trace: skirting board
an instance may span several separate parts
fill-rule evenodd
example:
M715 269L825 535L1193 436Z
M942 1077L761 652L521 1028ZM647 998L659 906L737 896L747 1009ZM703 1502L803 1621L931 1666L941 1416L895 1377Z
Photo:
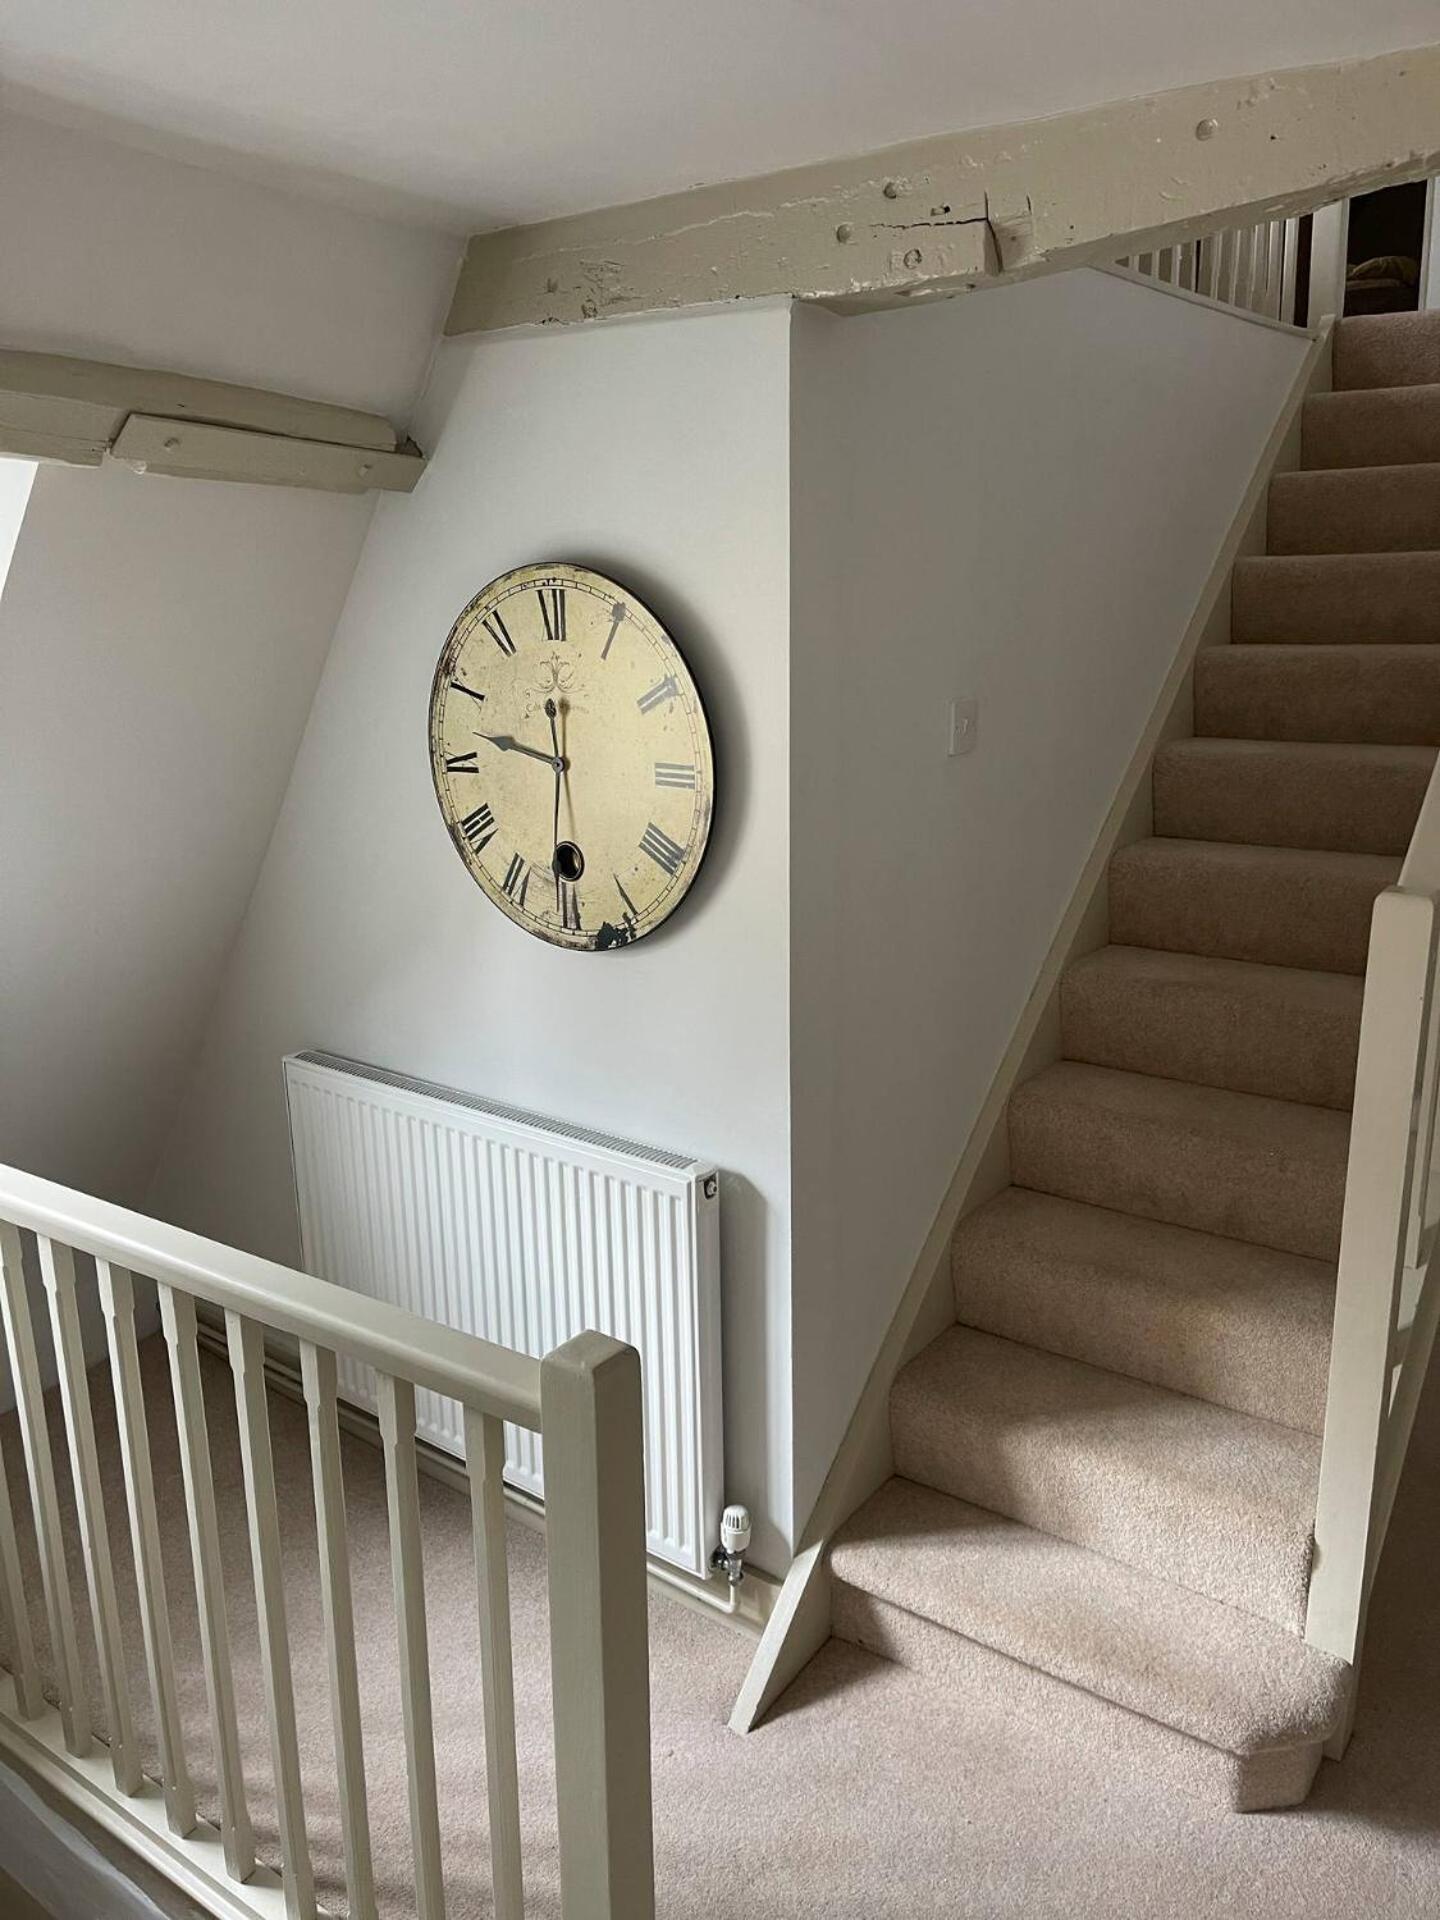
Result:
M1011 1094L1021 1079L1059 1056L1059 986L1071 959L1104 944L1108 936L1107 873L1114 852L1151 831L1149 769L1160 745L1192 732L1191 675L1200 647L1229 642L1229 583L1236 560L1247 552L1264 551L1267 492L1273 474L1298 467L1301 409L1309 394L1329 387L1331 326L1327 321L1314 333L1192 613L1154 707L1089 855L870 1373L809 1520L728 1724L741 1734L755 1727L830 1635L828 1548L835 1531L892 1472L888 1418L890 1390L899 1368L954 1319L949 1247L961 1219L1009 1183L1005 1120Z
M781 1597L782 1583L755 1569L748 1567L738 1589L730 1589L718 1576L703 1584L682 1571L651 1560L646 1564L650 1588L708 1616L717 1617L753 1639L763 1633ZM419 1472L468 1495L469 1481L464 1463L453 1455L417 1439L416 1455ZM301 1403L304 1397L299 1368L272 1350L267 1350L265 1365L267 1387ZM370 1445L381 1446L378 1420L372 1412L340 1402L337 1410L341 1429ZM505 1493L508 1515L543 1533L545 1525L543 1502L507 1484ZM224 1333L202 1321L197 1328L198 1343L228 1364L228 1349Z

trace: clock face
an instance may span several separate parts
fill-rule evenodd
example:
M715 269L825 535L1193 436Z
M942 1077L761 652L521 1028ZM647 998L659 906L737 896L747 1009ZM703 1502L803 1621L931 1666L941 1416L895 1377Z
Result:
M649 610L620 585L584 568L558 564L525 567L500 576L473 599L454 624L437 666L431 694L429 736L434 789L457 852L490 900L520 927L552 943L583 951L625 946L658 928L686 894L705 852L712 812L713 777L709 732L695 685L673 641Z

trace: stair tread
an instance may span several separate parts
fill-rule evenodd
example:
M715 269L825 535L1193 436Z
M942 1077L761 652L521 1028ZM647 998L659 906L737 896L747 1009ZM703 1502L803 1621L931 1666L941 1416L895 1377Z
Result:
M1340 1716L1347 1667L1290 1633L1079 1546L896 1476L867 1501L840 1531L830 1556L834 1577L1065 1682L1222 1749L1242 1754L1322 1740Z
M1109 884L1112 940L1119 944L1358 974L1364 971L1374 897L1398 880L1401 862L1398 856L1315 849L1260 846L1155 836L1121 848L1110 861Z
M1009 1116L1012 1180L1017 1185L1323 1259L1333 1258L1337 1247L1349 1136L1349 1115L1332 1109L1063 1060L1024 1082L1011 1097Z
M1198 737L1290 741L1297 744L1440 746L1440 644L1293 644L1284 646L1234 643L1201 651L1195 667L1195 727Z
M1427 461L1332 469L1302 469L1274 475L1269 488L1268 543L1271 553L1348 553L1440 549L1440 463Z
M1204 736L1170 742L1158 749L1153 766L1154 829L1160 837L1393 854L1407 849L1436 758L1435 747L1411 744L1323 742Z
M1252 555L1237 560L1232 586L1233 639L1238 642L1280 644L1336 642L1402 644L1440 641L1440 552L1423 550L1358 554Z
M906 1477L1295 1631L1301 1626L1308 1584L1320 1444L1313 1436L973 1329L954 1326L929 1345L896 1378L890 1400L895 1470Z
M1440 385L1355 388L1310 395L1303 408L1304 467L1308 470L1335 470L1382 465L1415 464L1440 460Z
M1428 310L1416 312L1341 318L1335 326L1333 349L1333 383L1338 390L1361 391L1400 385L1425 385L1440 381L1440 315Z
M1322 1428L1335 1282L1335 1264L1012 1185L967 1217L958 1228L951 1255L959 1323L1315 1434Z
M1061 989L1062 1047L1066 1059L1198 1085L1341 1109L1351 1102L1363 991L1360 976L1116 944L1081 957L1066 970Z

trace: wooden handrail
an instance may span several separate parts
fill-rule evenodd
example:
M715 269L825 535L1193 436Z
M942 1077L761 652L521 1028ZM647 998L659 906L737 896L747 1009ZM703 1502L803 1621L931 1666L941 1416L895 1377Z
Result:
M1372 917L1351 1124L1316 1520L1316 1555L1306 1622L1306 1640L1356 1664L1362 1650L1370 1596L1440 1314L1440 1264L1434 1260L1436 1107L1440 1089L1440 765L1437 761L1397 883L1377 897ZM1327 1750L1339 1757L1355 1712L1353 1681L1349 1715Z
M0 1219L159 1282L223 1310L238 1312L270 1329L317 1345L456 1400L477 1413L492 1415L537 1432L541 1427L540 1361L425 1319L405 1310L15 1169L0 1165Z
M447 1892L439 1815L417 1448L416 1385L463 1404L480 1637L492 1886L497 1920L520 1920L525 1908L502 1468L506 1419L542 1432L547 1462L547 1537L560 1903L563 1920L652 1920L653 1888L641 1374L635 1349L588 1331L536 1360L337 1286L13 1169L0 1167L0 1317L17 1403L52 1648L54 1713L40 1688L13 1514L0 1471L0 1613L9 1623L15 1675L0 1679L0 1748L21 1752L57 1789L103 1818L224 1920L319 1920L289 1631L289 1590L266 1379L266 1331L297 1339L307 1408L321 1599L349 1910L358 1920L377 1920L337 1400L337 1354L376 1370L416 1901L419 1920L444 1920ZM197 1339L196 1300L224 1311L279 1844L279 1874L256 1864L237 1704L206 1404ZM220 1812L218 1829L198 1817L181 1719L137 1339L133 1275L154 1281L168 1357ZM80 1312L91 1285L74 1252L89 1254L106 1331L162 1778L156 1783L140 1767L111 1549L119 1516L106 1510ZM88 1622L76 1616L32 1306L31 1252L45 1284L90 1607ZM97 1658L110 1739L96 1744L82 1665L87 1629Z

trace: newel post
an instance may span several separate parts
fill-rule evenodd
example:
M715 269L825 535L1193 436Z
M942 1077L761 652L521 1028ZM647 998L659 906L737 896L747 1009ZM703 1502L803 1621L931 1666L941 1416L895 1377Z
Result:
M639 1356L631 1346L587 1331L546 1356L540 1369L560 1863L563 1920L653 1920L654 1902L642 1400Z

